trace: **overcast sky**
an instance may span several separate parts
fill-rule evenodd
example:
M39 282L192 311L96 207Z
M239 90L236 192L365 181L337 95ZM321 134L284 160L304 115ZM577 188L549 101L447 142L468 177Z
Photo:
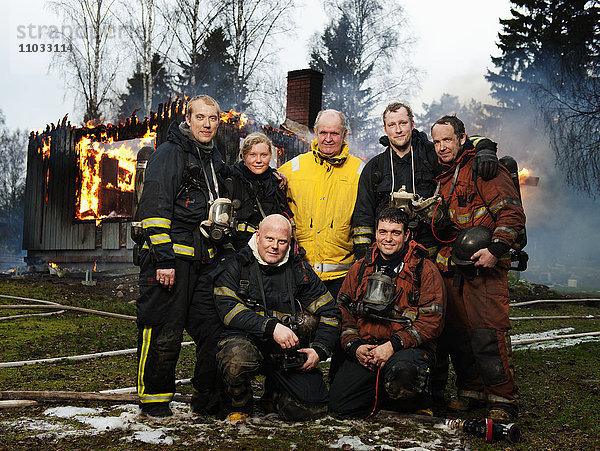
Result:
M458 95L463 102L474 99L489 102L489 87L484 78L487 68L491 67L490 54L497 54L495 43L500 26L499 17L509 17L509 0L478 1L474 0L407 0L399 2L405 9L409 27L418 39L414 54L413 64L425 71L420 83L422 89L409 101L418 112L422 104L438 100L443 93ZM19 45L42 44L38 36L41 26L61 25L58 19L44 7L46 0L8 0L8 14L3 14L0 20L2 35L0 43L0 58L4 62L0 77L0 108L6 117L8 126L12 128L41 129L49 122L55 122L67 113L72 120L79 121L82 112L74 110L72 95L65 90L63 82L56 73L48 73L49 53L19 53ZM304 7L295 15L297 34L295 38L283 43L281 67L285 71L308 67L308 41L315 31L322 29L327 22L320 0L297 0L304 3Z

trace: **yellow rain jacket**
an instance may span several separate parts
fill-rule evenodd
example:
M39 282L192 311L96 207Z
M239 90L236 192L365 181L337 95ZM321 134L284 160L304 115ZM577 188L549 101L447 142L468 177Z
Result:
M349 154L348 144L344 141L341 153L336 157L328 159L320 157L316 139L311 144L312 152L307 152L296 157L281 166L278 170L288 178L287 192L288 202L294 216L296 227L296 238L306 252L306 258L320 278L325 281L345 276L354 260L351 226L351 220L357 195L359 176L365 164L360 159Z

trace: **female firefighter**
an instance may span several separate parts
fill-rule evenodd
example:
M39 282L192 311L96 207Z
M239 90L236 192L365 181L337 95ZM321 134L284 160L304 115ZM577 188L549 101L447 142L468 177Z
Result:
M280 181L276 176L276 171L269 166L273 151L273 144L265 134L256 132L248 135L242 144L240 152L241 161L237 162L232 169L233 190L231 199L240 201L240 207L235 211L238 223L233 245L237 251L246 245L251 237L257 230L262 219L271 214L282 214L288 217L293 225L292 214L286 201L285 187L280 187Z

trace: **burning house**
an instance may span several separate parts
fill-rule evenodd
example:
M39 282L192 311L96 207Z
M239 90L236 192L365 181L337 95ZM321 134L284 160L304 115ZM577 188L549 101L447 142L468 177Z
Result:
M61 265L89 268L99 261L102 266L132 264L132 248L131 229L137 154L144 147L155 148L166 140L168 128L171 122L184 120L185 101L180 99L159 105L158 110L141 122L134 116L118 124L92 124L79 128L72 126L65 117L55 125L50 125L42 132L32 133L29 139L23 234L23 249L27 251L26 262L30 265L54 263ZM271 138L277 151L277 166L310 148L309 143L302 135L307 136L321 105L322 74L311 70L291 72L288 78L288 109L291 115L281 129L257 124L242 113L223 113L217 137L217 144L227 163L233 163L237 157L240 141L251 132L261 131Z

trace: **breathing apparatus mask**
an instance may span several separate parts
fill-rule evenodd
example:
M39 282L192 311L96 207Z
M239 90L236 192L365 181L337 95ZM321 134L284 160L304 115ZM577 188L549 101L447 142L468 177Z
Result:
M435 194L431 197L425 199L418 196L413 203L413 208L416 216L423 222L427 224L433 223L435 226L439 226L444 223L444 219L447 219L447 206L445 206L440 195Z
M235 205L230 199L224 198L218 198L211 202L209 210L208 219L201 223L200 228L202 235L212 241L217 243L222 242L224 238L232 235L232 230L235 230L236 224L236 220L234 216L234 211Z
M364 295L362 299L361 308L367 314L371 313L376 315L385 316L390 313L394 305L396 285L390 276L385 275L383 271L376 271L368 277Z
M362 297L361 302L353 302L347 294L342 292L339 295L340 302L350 310L354 314L358 316L368 316L381 319L387 319L393 316L394 305L396 298L401 294L402 288L396 294L396 285L393 279L380 270L373 273L367 277L366 289ZM398 269L401 271L402 266Z
M433 218L433 224L437 227L444 227L449 220L448 209L441 196L437 193L426 199L415 193L410 193L405 190L404 184L399 190L391 194L390 199L389 206L403 210L408 214L410 222L409 228L414 229L420 221L426 224L431 224Z
M405 212L409 217L409 219L413 219L414 215L413 208L413 203L415 198L415 194L407 192L405 185L402 185L398 191L391 193L390 198L389 206L392 207L397 208Z

